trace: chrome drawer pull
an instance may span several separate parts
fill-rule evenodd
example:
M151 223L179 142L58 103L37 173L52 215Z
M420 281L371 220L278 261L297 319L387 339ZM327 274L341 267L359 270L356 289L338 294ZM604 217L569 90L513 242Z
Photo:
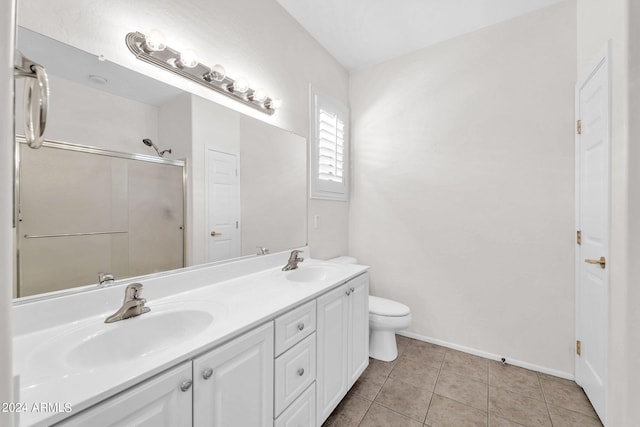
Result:
M211 377L213 373L213 369L209 368L209 369L204 370L202 374L203 379L207 380Z
M181 391L185 392L189 390L191 388L192 384L192 380L189 379L182 382L180 387Z

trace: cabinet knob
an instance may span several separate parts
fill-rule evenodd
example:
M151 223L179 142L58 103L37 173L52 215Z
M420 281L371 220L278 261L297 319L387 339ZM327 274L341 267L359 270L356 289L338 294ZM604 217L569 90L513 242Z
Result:
M351 292L351 290L349 290L345 292L346 296L350 296Z
M356 290L352 287L350 289L351 294L352 293Z
M300 330L298 331L302 331L303 330L305 326L304 323L299 323L297 326L297 328Z
M213 373L213 369L210 368L203 371L202 374L203 379L207 380L211 377Z
M192 384L192 380L188 379L183 381L180 386L180 390L184 392L188 391L191 388Z
M304 368L299 368L297 372L297 373L299 376L303 376L305 371Z

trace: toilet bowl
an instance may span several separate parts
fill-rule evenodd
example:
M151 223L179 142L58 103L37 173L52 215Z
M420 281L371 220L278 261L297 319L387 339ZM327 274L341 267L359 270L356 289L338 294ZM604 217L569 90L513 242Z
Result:
M383 361L391 361L396 359L397 355L397 348L395 335L397 331L405 329L409 327L411 322L411 313L409 307L396 301L369 295L369 356L375 359ZM332 262L343 264L357 264L357 258L343 256L329 260Z

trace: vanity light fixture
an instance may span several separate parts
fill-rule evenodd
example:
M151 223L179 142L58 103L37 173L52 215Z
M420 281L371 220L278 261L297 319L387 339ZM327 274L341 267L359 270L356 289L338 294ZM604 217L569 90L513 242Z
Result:
M251 88L247 79L241 76L235 79L228 76L224 67L219 64L209 67L199 62L197 55L193 50L185 50L181 52L175 50L166 45L164 36L159 30L152 30L145 34L138 32L131 32L127 34L125 41L128 48L138 59L172 72L217 92L221 93L242 103L270 115L274 114L276 109L280 108L283 102L279 99L268 97L266 90L261 88L255 89Z

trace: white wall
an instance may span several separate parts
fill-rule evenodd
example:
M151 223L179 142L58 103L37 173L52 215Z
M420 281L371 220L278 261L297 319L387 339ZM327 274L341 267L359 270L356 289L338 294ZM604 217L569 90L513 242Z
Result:
M293 133L285 133L279 129L246 117L240 117L240 137L242 142L240 149L240 179L242 255L251 255L256 253L256 247L266 247L273 252L304 246L307 241L307 229L306 225L307 213L307 152L305 139Z
M611 178L611 226L609 316L609 362L608 413L607 426L635 426L640 418L640 392L637 387L640 377L640 345L638 338L640 331L640 291L637 285L640 269L640 264L637 260L640 256L638 219L640 215L640 178L638 170L640 163L640 153L636 144L640 131L636 120L629 119L639 115L638 68L640 61L638 54L638 25L640 18L637 2L626 0L582 0L577 3L577 28L578 72L581 76L611 40L612 47L611 74L612 81Z
M13 73L13 58L15 27L15 1L2 1L0 5L0 66L0 402L13 402L12 359L12 330L11 307L13 275L14 231L12 227L13 215L13 179L12 175L13 165L13 90L14 86ZM12 414L0 412L0 426L5 427L10 426Z
M71 143L103 148L108 150L155 155L155 150L142 144L142 139L149 138L156 142L158 141L158 107L121 97L55 76L50 75L50 110L47 121L46 138ZM16 105L17 111L22 111L23 83L17 86ZM20 116L16 122L16 133L24 134L24 121Z
M20 0L19 23L28 28L97 55L102 54L108 60L149 75L201 96L306 137L308 133L308 87L310 83L342 102L347 103L348 73L274 1L237 0L233 1L213 0L192 0L188 2L173 0L115 0L107 2L88 2L80 0L63 0L52 2L45 0ZM131 31L146 31L153 28L161 29L166 35L169 45L178 49L191 48L199 52L201 61L209 64L222 63L231 76L246 74L254 87L265 87L271 95L281 97L284 106L274 115L270 117L193 83L135 59L124 44L124 36ZM310 215L322 214L322 229L310 231L309 240L313 257L327 257L347 252L347 233L336 234L332 230L345 228L348 209L347 203L310 201Z
M349 226L349 252L371 267L371 294L394 298L410 306L413 313L412 333L552 369L570 376L573 372L574 302L573 244L574 160L573 126L576 43L575 2L568 1L440 44L394 60L354 72L349 82L352 118L353 184Z

